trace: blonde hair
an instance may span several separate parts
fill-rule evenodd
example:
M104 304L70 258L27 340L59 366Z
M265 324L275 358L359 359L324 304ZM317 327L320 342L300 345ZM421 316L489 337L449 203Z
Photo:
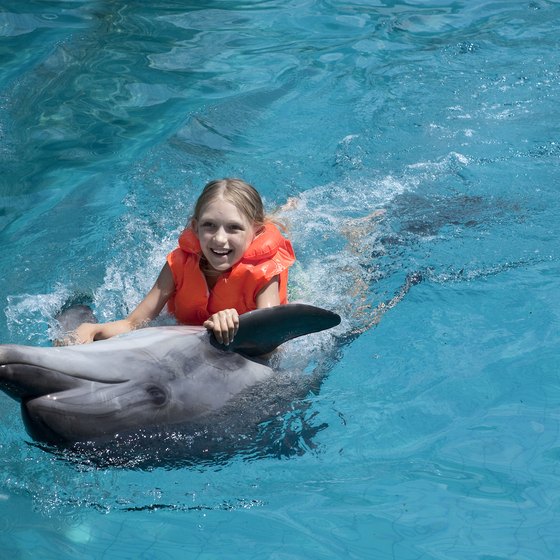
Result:
M265 215L263 202L261 197L257 190L251 185L239 179L231 178L225 178L212 181L206 184L195 205L193 214L190 221L198 220L204 209L207 205L218 199L223 199L234 205L239 211L257 230L261 229L268 220Z

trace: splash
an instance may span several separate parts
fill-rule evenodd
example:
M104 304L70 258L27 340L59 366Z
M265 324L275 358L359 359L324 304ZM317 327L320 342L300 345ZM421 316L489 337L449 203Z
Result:
M52 293L40 294L27 294L7 296L8 303L5 310L10 338L10 342L14 343L19 340L28 344L45 345L48 340L47 335L55 326L53 318L61 309L71 296L71 292L67 287L59 285Z

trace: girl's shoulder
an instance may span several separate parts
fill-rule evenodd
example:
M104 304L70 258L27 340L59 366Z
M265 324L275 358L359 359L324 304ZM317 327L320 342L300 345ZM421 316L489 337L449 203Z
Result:
M293 250L290 241L282 235L277 225L272 222L266 222L262 230L258 233L245 253L243 257L243 261L260 261L272 258L281 250L287 250L293 254Z

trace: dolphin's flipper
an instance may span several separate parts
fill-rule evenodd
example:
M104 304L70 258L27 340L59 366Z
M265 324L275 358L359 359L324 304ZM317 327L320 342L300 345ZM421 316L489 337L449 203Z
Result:
M258 356L269 353L285 342L297 337L331 328L339 324L341 319L338 314L306 304L286 304L273 307L260 309L243 314L239 319L239 329L232 343L227 346L218 343L212 335L211 342L215 347L235 352L251 357Z

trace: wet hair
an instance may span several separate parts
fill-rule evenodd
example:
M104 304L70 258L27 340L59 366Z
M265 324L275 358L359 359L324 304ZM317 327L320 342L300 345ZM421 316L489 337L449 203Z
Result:
M223 199L233 204L244 217L255 227L257 231L268 221L265 215L263 203L260 195L256 189L251 185L239 179L233 178L225 178L212 181L206 184L195 205L194 211L191 220L198 220L204 208L209 204L218 199Z

